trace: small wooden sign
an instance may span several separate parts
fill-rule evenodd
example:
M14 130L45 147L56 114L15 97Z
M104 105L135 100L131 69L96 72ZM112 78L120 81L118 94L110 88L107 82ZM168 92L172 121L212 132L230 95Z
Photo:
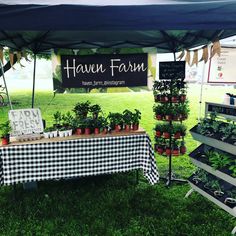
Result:
M184 79L185 77L185 61L175 61L171 62L160 62L159 65L159 79L162 80L169 80L180 79Z
M42 132L43 132L43 124L40 110L38 109L17 109L15 110L10 110L8 114L10 122L12 129L11 135L13 136L17 136L29 134L38 134Z

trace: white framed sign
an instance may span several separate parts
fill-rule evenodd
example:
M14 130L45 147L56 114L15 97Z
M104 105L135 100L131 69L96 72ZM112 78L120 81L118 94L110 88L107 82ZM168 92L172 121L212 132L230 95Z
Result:
M235 68L236 54L236 48L230 48L222 47L221 50L221 56L216 55L210 59L209 65L208 76L208 83L215 83L232 84L236 84L236 72Z
M38 134L42 132L43 132L43 124L40 110L36 108L37 109L22 109L10 110L8 114L10 123L12 128L12 132L11 133L12 136L18 136L28 134Z

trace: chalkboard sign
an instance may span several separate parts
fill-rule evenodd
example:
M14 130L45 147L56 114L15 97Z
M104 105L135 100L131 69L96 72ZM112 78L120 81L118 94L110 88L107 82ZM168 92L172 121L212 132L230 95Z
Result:
M180 79L184 79L185 77L185 62L183 61L176 61L174 62L160 62L159 65L159 79L162 80L169 80Z
M206 114L209 113L213 112L217 112L219 115L223 116L227 119L228 118L232 120L236 120L236 107L234 106L226 105L222 104L210 103L206 103Z
M75 55L65 55L61 56L62 87L66 88L91 88L114 87L122 87L143 86L147 86L147 78L148 70L147 53L141 54L124 54L120 55L118 54L81 56Z
M42 132L43 132L43 124L40 110L38 109L17 109L15 110L10 110L8 114L10 122L12 129L11 135L14 136L18 136L28 134L38 134Z

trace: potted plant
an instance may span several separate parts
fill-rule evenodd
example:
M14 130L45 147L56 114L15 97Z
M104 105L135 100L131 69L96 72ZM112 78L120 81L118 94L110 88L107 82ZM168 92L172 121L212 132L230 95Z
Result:
M173 108L171 106L167 105L163 107L164 120L165 119L167 121L171 121L172 120L172 116Z
M171 100L172 103L177 103L179 101L178 98L179 91L177 87L174 87L172 91L172 95Z
M163 133L163 124L156 124L154 131L155 130L156 131L155 136L157 137L161 137Z
M163 136L165 139L169 139L172 134L172 130L171 126L170 126L167 124L163 124L163 128L162 126L163 130Z
M98 117L98 118L93 120L94 132L94 134L99 134L102 127L103 127L104 123L104 117Z
M84 121L83 123L84 119L80 118L79 119L75 119L75 120L74 124L76 128L75 129L75 134L78 135L82 135L84 132Z
M8 145L10 142L10 133L12 129L11 128L10 123L11 122L7 121L6 122L0 125L1 136L2 144L3 145Z
M163 116L163 106L161 105L156 105L158 106L155 106L154 105L153 110L155 114L156 119L158 120L162 120Z
M183 120L187 119L188 116L190 111L188 101L186 101L183 103L178 104L179 120Z
M82 118L82 119L87 117L87 115L90 109L90 102L88 101L84 102L79 102L74 106L73 110L78 118Z
M213 169L220 169L230 165L231 161L231 159L226 155L222 153L219 153L215 151L209 151L207 154L208 157L211 165Z
M59 111L55 112L53 115L53 119L54 123L53 126L57 129L61 127L62 119L62 113Z
M94 120L90 117L88 117L83 120L84 126L84 131L85 129L84 134L87 135L91 134L93 126L93 124Z
M92 113L93 119L97 119L98 118L98 114L102 111L100 105L96 104L94 105L93 105L89 107L89 111Z
M104 117L100 117L101 123L102 134L107 134L109 129L109 124L107 118Z
M55 130L55 126L51 126L53 127L46 127L44 130L44 138L52 138L57 137L58 133L58 132L59 131Z
M138 130L139 128L139 122L141 118L141 112L137 109L136 108L134 113L132 113L132 126L133 130Z
M127 109L123 111L123 119L125 127L125 131L129 132L131 130L131 126L133 114L130 110Z
M171 155L172 152L170 147L168 146L166 146L165 151L165 152L167 156Z
M184 79L182 79L179 81L178 88L180 89L180 93L179 98L180 102L185 102L186 100L186 92L187 94L186 89L187 89L186 82L185 83Z
M224 203L230 207L232 208L236 207L236 191L235 189L231 189L227 191L227 196L229 197L225 198Z
M178 143L175 139L173 142L173 148L172 152L173 156L179 156L180 152L179 145L178 147Z
M180 152L181 154L185 154L187 150L186 146L184 141L182 141L180 147Z
M68 130L68 127L62 126L63 127L59 128L59 132L57 133L59 133L59 137L65 137L73 135L72 134L72 129L70 130Z
M112 113L110 112L108 116L108 120L109 118L111 128L113 129L117 132L119 132L121 129L123 125L123 115L119 113Z

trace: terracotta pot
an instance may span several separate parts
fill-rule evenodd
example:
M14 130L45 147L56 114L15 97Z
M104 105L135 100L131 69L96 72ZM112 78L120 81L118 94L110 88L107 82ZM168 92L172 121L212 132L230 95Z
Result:
M162 115L156 115L156 119L158 120L162 120Z
M185 154L186 152L186 146L181 146L180 148L180 152L181 154Z
M163 132L163 134L164 138L169 139L170 137L170 133L168 132Z
M9 139L7 138L2 138L2 145L8 145L9 143Z
M176 115L172 117L173 121L178 121L179 119L180 118Z
M165 155L170 155L171 153L171 149L170 148L166 148L165 153L167 154Z
M104 128L102 132L102 134L107 134L108 133L108 129L106 128Z
M139 128L139 124L133 124L132 128L134 129L132 130L138 130Z
M82 135L84 130L81 128L77 128L75 133L77 134L75 135Z
M171 99L172 103L177 103L178 101L178 97L176 96L172 96Z
M99 128L95 128L94 130L94 134L96 134L96 135L100 133L100 129Z
M160 97L160 101L165 103L169 101L169 98L167 96L163 95Z
M154 95L154 101L156 102L160 102L161 100L161 95Z
M176 132L174 135L175 140L176 139L180 139L181 135L181 133L180 132Z
M119 132L121 129L120 125L115 125L115 132Z
M179 149L174 149L172 152L173 156L179 156L180 152Z
M172 116L170 115L165 115L165 120L167 121L171 121L172 120Z
M156 136L157 137L161 137L162 133L162 132L157 130L156 133L155 137Z
M91 134L91 129L89 128L85 128L85 130L84 134L87 135Z
M187 119L187 116L182 114L179 115L179 120L182 120L180 121Z
M160 155L162 155L164 151L163 147L159 147L158 146L157 151Z
M179 96L179 99L181 102L185 102L186 100L186 95L183 94Z
M131 128L131 125L127 125L126 123L125 127L125 131L128 132L130 132Z

